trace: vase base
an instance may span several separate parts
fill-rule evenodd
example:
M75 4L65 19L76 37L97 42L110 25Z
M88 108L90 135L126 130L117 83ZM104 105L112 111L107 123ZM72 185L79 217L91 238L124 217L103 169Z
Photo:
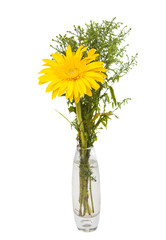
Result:
M75 214L74 213L76 224L78 229L85 232L91 232L96 230L98 225L99 219L99 214L95 216L91 217L81 217Z

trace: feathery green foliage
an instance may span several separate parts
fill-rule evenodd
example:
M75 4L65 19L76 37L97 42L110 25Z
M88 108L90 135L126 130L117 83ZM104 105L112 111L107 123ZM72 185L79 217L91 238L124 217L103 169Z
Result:
M101 87L97 91L95 90L92 91L92 97L85 95L80 100L81 105L83 122L84 126L84 137L87 143L87 147L92 147L97 138L98 129L106 128L109 120L111 119L113 115L117 117L114 112L119 108L121 108L121 104L126 104L130 98L127 98L120 102L117 101L113 86L115 82L119 82L120 79L130 71L137 63L137 54L133 56L129 57L126 53L126 51L128 44L124 44L127 36L132 29L129 29L120 22L116 22L116 17L110 21L105 20L101 23L97 23L93 21L91 21L83 27L79 26L74 26L73 31L67 31L66 34L56 36L56 38L51 40L57 45L53 46L51 45L55 50L61 54L65 54L67 46L70 45L72 49L72 51L76 51L80 45L88 46L87 52L92 48L96 49L96 52L100 54L96 60L104 62L105 65L107 77L105 80L105 83L99 83ZM76 113L76 108L74 100L71 103L68 99L68 109L70 113L72 112ZM80 128L77 122L77 117L76 115L72 124L80 134ZM78 133L77 139L81 147L81 139ZM107 111L106 108L110 104L110 111Z

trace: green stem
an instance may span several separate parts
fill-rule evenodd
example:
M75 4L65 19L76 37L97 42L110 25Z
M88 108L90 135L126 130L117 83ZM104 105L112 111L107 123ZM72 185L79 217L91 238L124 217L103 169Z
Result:
M90 194L92 207L92 211L94 214L94 207L93 202L92 191L91 180L91 176L90 178Z
M79 212L79 216L85 216L85 215L87 212L90 216L92 212L94 212L93 202L92 197L92 191L90 194L92 206L92 210L90 207L88 201L89 197L88 188L88 184L89 180L88 176L82 176L85 174L82 174L83 169L81 167L80 170L80 175L79 173L80 181L80 188L79 199L80 207ZM85 136L84 126L82 116L81 106L81 102L77 103L76 104L76 111L77 119L79 127L80 136L81 144L81 160L82 164L86 164L86 162L88 159L86 160L86 152L87 144ZM83 210L82 208L83 206Z
M81 145L80 147L85 148L87 148L87 145L84 134L84 127L83 122L81 109L81 105L80 100L77 104L76 102L76 111L78 123L80 130L80 135L82 147Z
M83 197L83 190L82 192L83 186L82 187L83 184L81 176L80 179L80 194L79 199L80 207L79 212L79 216L82 216L82 211Z

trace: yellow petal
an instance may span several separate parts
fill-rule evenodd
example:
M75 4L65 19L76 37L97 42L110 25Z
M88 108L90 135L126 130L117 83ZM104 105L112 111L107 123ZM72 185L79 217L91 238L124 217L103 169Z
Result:
M57 65L55 61L53 60L47 59L43 59L43 61L47 64L43 64L43 66L49 66L56 67Z
M71 59L73 55L72 53L71 46L69 44L66 51L66 57L69 59Z
M82 78L82 80L86 86L87 87L90 89L91 89L91 86L88 81L84 78Z
M83 45L82 45L77 49L76 54L76 58L77 56L80 60L81 59L83 55L83 51L84 53L88 47L89 46L83 47Z
M64 81L59 89L58 97L59 95L59 97L66 91L68 83L67 81Z
M76 98L75 96L74 98L76 103L78 103L80 100L80 95Z
M85 57L82 61L82 62L87 64L91 62L96 59L99 55L100 54L94 54L94 55L89 57Z
M45 83L46 82L43 82L39 81L38 84L41 85Z
M96 61L96 62L89 63L87 66L88 71L89 70L97 68L102 68L103 66L103 62Z
M68 98L73 94L74 88L74 81L72 80L71 79L68 83L68 85L66 94L66 98Z
M63 63L64 61L64 57L60 54L57 52L50 55L52 55L52 56L55 60L56 61L59 63Z
M96 82L93 78L89 77L85 78L87 77L84 78L89 82L93 89L94 88L96 90L100 88L100 85L97 83Z
M100 72L96 72L90 71L85 73L86 76L96 78L96 77L99 78L103 79L105 77L103 76L107 76L106 75Z
M52 79L50 74L44 74L38 77L38 79L42 81L43 79L43 81L47 79L49 79L50 82L51 80Z
M99 82L104 83L105 81L103 77L103 79L101 78L97 78L96 76L95 80Z
M87 87L86 91L87 89L86 93L88 96L92 96L92 94L91 90Z
M89 57L93 55L95 55L93 54L97 51L93 48L89 50L87 54L88 56Z
M100 72L100 75L104 77L104 78L108 76L107 75L103 73Z
M78 98L79 93L78 92L77 80L76 82L75 80L74 85L74 97L77 98Z
M38 74L48 73L52 74L55 73L55 68L45 68L41 70Z
M83 93L86 93L86 87L84 83L85 82L81 80L83 79L79 79L78 81L77 79L77 84L79 85L82 90Z
M56 97L58 93L59 89L55 90L52 92L52 99Z
M83 44L82 46L81 44L77 50L75 55L78 56L80 56L81 50L83 48Z
M80 95L82 96L86 93L83 89L79 81L77 79L77 88Z
M46 92L50 92L59 88L60 86L61 88L62 82L60 81L58 82L53 82L49 83L46 89Z
M84 75L87 77L93 78L95 80L99 82L104 83L105 82L104 77L105 76L107 75L102 76L100 72L99 73L95 72L88 72ZM98 74L95 74L96 73Z
M69 98L70 102L72 101L73 97L73 92L72 94Z
M39 85L49 82L50 82L50 80L47 76L46 74L39 77Z
M88 71L102 72L106 72L108 70L104 68L95 68L91 70Z

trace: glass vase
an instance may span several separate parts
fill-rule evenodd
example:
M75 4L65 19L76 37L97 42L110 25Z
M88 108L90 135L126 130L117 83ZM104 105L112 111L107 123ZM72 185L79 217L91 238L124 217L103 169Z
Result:
M100 181L98 164L95 152L94 147L84 149L77 147L75 155L73 164L72 187L73 210L76 224L78 229L84 231L88 232L93 231L97 228L99 220L100 208Z

